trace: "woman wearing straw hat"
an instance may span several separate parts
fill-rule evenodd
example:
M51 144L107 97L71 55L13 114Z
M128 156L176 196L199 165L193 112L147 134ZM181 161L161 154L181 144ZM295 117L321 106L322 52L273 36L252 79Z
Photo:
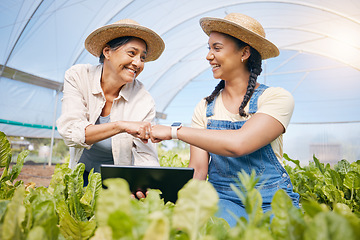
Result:
M195 169L194 178L205 180L207 176L219 194L219 216L223 218L232 226L236 225L236 220L229 211L238 217L247 216L243 203L230 187L231 182L236 185L237 173L243 170L250 175L254 169L259 180L259 185L263 184L260 192L263 199L262 207L264 211L270 210L272 198L278 189L284 189L292 199L295 206L298 206L299 195L293 192L293 188L288 174L282 164L282 156L283 152L282 137L289 123L294 107L294 100L290 93L279 87L270 87L257 83L257 78L261 72L261 60L278 56L280 52L275 45L266 39L264 30L259 22L248 16L236 13L228 14L224 19L207 17L200 20L200 24L205 33L209 36L209 51L206 57L212 68L214 78L221 80L211 95L202 100L195 109L191 128L175 124L171 127L157 125L152 127L151 140L155 142L176 138L191 144L191 154L189 166Z
M136 78L143 70L145 62L154 61L161 55L164 49L164 43L160 36L150 29L142 26L130 19L125 19L96 29L85 39L85 48L93 55L99 58L100 65L81 64L73 66L65 72L64 91L62 102L62 113L57 122L58 130L66 143L70 147L70 167L73 168L79 161L85 164L84 180L86 185L87 175L92 168L99 173L100 164L133 165L159 165L156 150L153 143L147 141L152 122L155 116L155 105L153 99L141 83Z

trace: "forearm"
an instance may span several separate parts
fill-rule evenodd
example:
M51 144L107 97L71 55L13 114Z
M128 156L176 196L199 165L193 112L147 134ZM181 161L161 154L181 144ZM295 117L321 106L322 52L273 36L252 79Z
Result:
M270 143L278 137L284 132L284 128L282 124L274 118L268 115L259 113L261 114L256 114L239 129L235 130L219 130L201 129L185 127L181 127L177 132L178 139L209 152L219 155L235 157L246 155L251 153ZM171 140L171 128L169 127L157 125L153 127L152 134L152 142L158 142L162 140Z
M239 135L240 130L208 130L185 127L183 127L178 130L178 139L209 152L220 155L225 156L240 156L248 153L243 150L247 149L247 148Z
M86 144L90 145L92 144L113 136L117 134L125 132L134 136L140 139L145 143L147 143L149 138L149 134L151 129L151 123L149 122L122 121L121 121L114 122L97 125L90 125L85 128L85 140Z
M194 168L194 174L193 178L201 180L205 180L207 179L208 169L209 160L209 156L208 152L204 151L204 150L194 146L190 146L190 159L189 166L190 168Z
M193 146L195 146L207 152L211 152L219 155L228 156L240 156L241 154L242 148L239 148L239 143L241 146L241 136L238 134L240 130L215 130L201 129L186 127L181 127L177 132L178 139L188 143ZM163 140L171 140L171 128L167 126L157 125L153 126L151 134L151 140L154 142L159 142Z
M125 132L122 122L118 121L114 122L96 125L90 125L85 128L85 143L89 145L90 145L108 138L120 133Z

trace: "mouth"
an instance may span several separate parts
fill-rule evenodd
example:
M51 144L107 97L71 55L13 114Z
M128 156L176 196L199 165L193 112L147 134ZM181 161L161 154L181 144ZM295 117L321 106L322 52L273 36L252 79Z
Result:
M215 71L220 68L220 65L216 64L211 64L212 70L213 71Z
M136 70L135 70L125 67L126 70L133 75L136 76Z

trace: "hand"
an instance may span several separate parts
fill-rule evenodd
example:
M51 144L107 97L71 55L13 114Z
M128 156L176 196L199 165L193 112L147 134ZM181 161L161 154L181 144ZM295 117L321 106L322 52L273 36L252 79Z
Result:
M155 143L161 142L163 140L170 140L172 139L171 134L171 127L167 126L160 125L156 125L152 127L150 137L151 135L151 141Z
M151 123L149 122L135 122L125 121L124 124L125 130L127 133L132 135L140 139L145 143L147 143L149 138L150 138L151 127Z
M136 192L131 194L131 197L134 199L138 199L145 198L148 194L148 193L147 191L145 195L142 191L138 191Z

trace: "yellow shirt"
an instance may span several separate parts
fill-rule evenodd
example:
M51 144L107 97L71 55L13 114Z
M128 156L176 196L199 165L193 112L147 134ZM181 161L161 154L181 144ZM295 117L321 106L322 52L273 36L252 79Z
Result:
M293 112L294 106L294 100L292 96L289 92L282 88L278 87L268 87L258 99L258 108L257 113L262 113L267 114L275 118L283 125L285 129L287 128L291 118ZM206 129L207 125L207 120L210 119L223 120L235 122L236 121L243 121L251 118L251 114L246 118L242 117L238 114L234 114L228 111L225 107L222 100L222 94L221 91L216 100L214 110L214 115L208 118L206 116L206 112L207 104L205 99L202 99L195 108L192 120L192 127L197 128L201 128ZM271 141L271 146L278 160L282 165L283 147L283 135L281 135L272 142ZM247 104L245 108L245 112L249 112L249 104Z

